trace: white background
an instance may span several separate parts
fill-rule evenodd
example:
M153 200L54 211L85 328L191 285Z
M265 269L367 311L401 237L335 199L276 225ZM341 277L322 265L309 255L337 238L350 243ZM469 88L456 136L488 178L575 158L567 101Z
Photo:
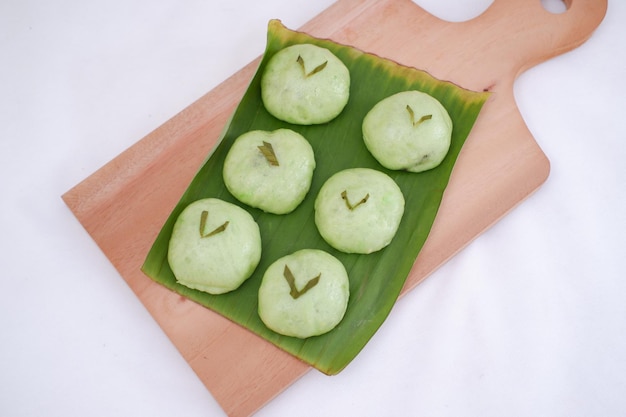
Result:
M329 0L213 0L2 0L0 6L0 416L222 416L222 410L71 213L59 196L263 52L267 20L279 17L289 28L298 28L333 3ZM599 416L626 415L626 197L626 80L626 2L611 0L605 20L586 44L527 71L516 82L515 95L523 117L552 164L551 176L541 189L395 305L391 315L361 354L340 375L330 378L312 370L259 412L258 416ZM420 0L416 2L437 16L454 21L475 17L492 1ZM550 7L564 6L557 0Z

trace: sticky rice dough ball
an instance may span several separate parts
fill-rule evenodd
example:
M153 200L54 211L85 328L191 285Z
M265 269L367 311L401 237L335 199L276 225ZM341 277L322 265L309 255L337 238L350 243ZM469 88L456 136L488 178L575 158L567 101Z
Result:
M264 275L258 292L258 312L261 319L269 329L284 335L300 338L305 338L326 333L338 325L346 312L349 296L349 279L344 266L339 260L326 252L316 249L303 249L279 259L269 266Z
M453 123L447 111L440 102L433 97L425 93L417 91L406 91L395 94L380 101L366 115L362 124L363 139L367 148L383 167L394 170L406 170L412 172L420 172L431 169L439 165L447 154L450 146Z
M289 129L279 129L271 132L256 130L245 133L235 140L225 159L223 170L223 180L229 192L241 202L273 214L285 214L294 210L302 201L310 189L313 173L316 165L313 150L309 143L303 136Z
M184 286L214 294L222 294L236 289L251 275L260 261L261 251L261 240L259 227L250 214L236 205L214 198L208 198L195 201L187 206L179 215L174 225L168 248L168 262L177 281Z
M336 249L348 253L368 254L380 250L390 243L397 231L404 212L405 201L402 192L394 180L384 173L376 170L365 168L354 168L340 171L329 178L322 186L315 201L315 223L321 235L327 243Z
M342 61L329 50L312 44L297 44L285 48L277 52L268 62L262 75L261 84L262 100L267 111L278 119L294 124L305 125L326 123L339 115L349 100L350 78L349 71Z

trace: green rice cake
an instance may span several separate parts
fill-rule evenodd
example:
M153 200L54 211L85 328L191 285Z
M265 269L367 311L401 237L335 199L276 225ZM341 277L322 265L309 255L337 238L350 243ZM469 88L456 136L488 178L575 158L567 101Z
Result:
M280 334L300 338L306 338L326 333L333 329L342 319L345 313L349 297L349 280L344 265L336 258L320 249L303 249L279 259L270 265L263 276L258 295L258 314L267 327Z
M406 170L412 172L420 172L434 168L440 164L448 152L450 146L452 130L452 121L447 111L440 102L430 95L417 91L405 91L390 96L377 103L364 118L362 126L363 139L367 148L380 164L386 168L394 170Z
M404 212L404 197L401 190L391 177L382 172L367 168L354 168L341 171L330 177L321 188L315 202L315 223L324 240L334 248L347 253L367 254L380 250L389 244L397 231Z
M168 262L177 281L184 286L214 294L222 294L238 288L253 272L260 261L261 251L261 240L259 227L250 214L236 205L214 198L206 198L190 203L179 215L174 225L168 248Z
M310 44L296 44L280 50L269 60L262 75L261 82L262 100L266 110L276 118L293 124L306 125L326 123L339 115L349 100L350 80L350 73L344 63L328 49Z
M273 214L285 214L294 210L303 200L310 188L313 172L316 165L313 150L309 143L303 136L289 129L279 129L271 132L256 130L245 133L236 139L225 159L223 171L223 180L229 192L241 202Z

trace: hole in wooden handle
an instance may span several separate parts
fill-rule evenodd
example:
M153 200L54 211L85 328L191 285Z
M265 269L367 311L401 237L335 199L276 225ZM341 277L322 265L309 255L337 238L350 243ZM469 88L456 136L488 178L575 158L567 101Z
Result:
M572 0L567 1L565 0L541 0L542 7L547 11L554 14L560 14L566 12L570 5Z

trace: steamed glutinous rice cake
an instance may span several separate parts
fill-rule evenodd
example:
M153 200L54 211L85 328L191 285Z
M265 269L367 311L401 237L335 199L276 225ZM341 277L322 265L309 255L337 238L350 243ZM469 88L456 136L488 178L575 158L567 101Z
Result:
M310 188L313 172L316 166L313 150L308 141L299 134L289 129L279 129L271 132L256 130L245 133L235 140L225 159L223 171L223 180L229 192L241 202L273 214L285 214L291 212L302 202Z
M231 291L237 288L252 274L259 262L261 254L261 240L259 227L250 214L243 209L231 203L216 198L206 198L191 203L180 213L174 225L169 244L168 261L177 281L184 286L214 294L219 294Z
M270 58L262 74L261 83L262 100L267 111L278 119L294 124L305 125L326 123L339 115L349 100L350 80L350 73L344 63L328 49L311 44L297 44L282 49Z
M354 168L341 171L330 177L322 186L315 201L315 223L323 239L334 248L347 253L366 254L380 250L390 243L397 231L404 212L404 197L401 190L392 178L382 172L367 168Z
M326 333L338 325L345 313L349 297L349 279L344 266L339 260L326 252L316 249L303 249L280 258L269 266L264 275L258 293L258 308L259 316L268 328L283 335L304 338Z
M365 117L362 126L363 139L367 148L380 164L389 169L396 170L406 170L412 172L420 172L434 168L440 164L448 152L450 146L452 130L452 121L447 111L440 102L433 97L425 93L417 91L404 91L385 98L376 104Z

